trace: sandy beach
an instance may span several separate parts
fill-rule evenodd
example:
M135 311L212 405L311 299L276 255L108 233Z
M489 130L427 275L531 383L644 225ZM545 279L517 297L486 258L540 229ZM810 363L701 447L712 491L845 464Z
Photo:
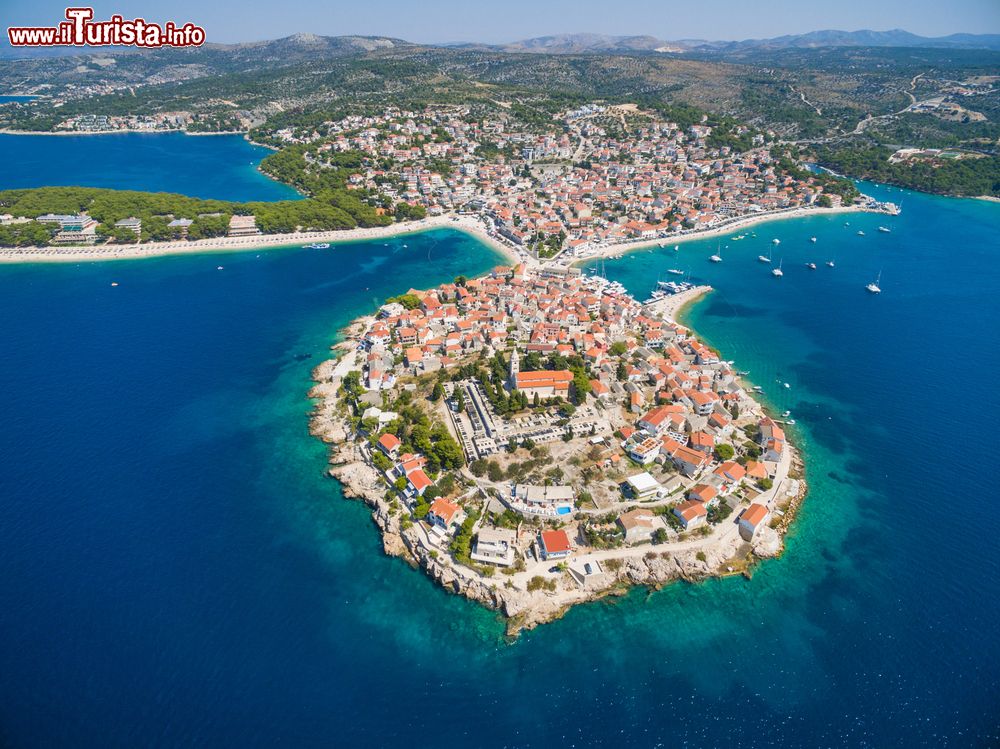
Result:
M151 242L142 244L31 248L0 248L0 263L47 262L79 262L145 258L170 255L222 253L295 247L318 242L342 243L394 237L446 227L470 234L500 252L512 263L523 262L533 265L537 262L527 254L489 234L482 221L473 216L445 214L416 221L382 227L318 232L302 232L241 237L224 237L190 241ZM824 215L865 211L862 207L850 206L833 208L795 208L742 217L718 226L663 238L626 242L593 248L567 259L573 264L662 245L671 245L723 235L763 223L813 215Z
M411 222L382 227L320 232L303 232L242 237L224 237L192 241L151 242L143 244L32 248L0 248L0 263L57 262L87 262L147 258L171 255L227 253L300 247L307 244L328 242L332 244L397 237L447 227L470 234L500 252L512 263L525 260L510 247L489 236L481 222L469 216L438 216Z
M691 241L726 235L736 231L769 222L809 216L864 212L869 209L858 206L827 208L802 208L786 209L741 217L708 229L695 230L685 233L662 238L649 239L605 245L589 249L574 256L572 262L576 264L598 258L607 257L662 245L671 246Z

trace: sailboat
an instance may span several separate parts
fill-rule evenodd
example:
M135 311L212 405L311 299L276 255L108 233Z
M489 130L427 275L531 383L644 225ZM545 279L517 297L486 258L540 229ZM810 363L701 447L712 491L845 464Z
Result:
M866 287L867 291L874 294L880 294L881 292L880 286L881 270L880 270L875 281L870 283Z
M714 263L721 263L723 259L721 255L721 248L717 247L717 253L710 256L710 261Z
M884 233L889 233L892 231L887 227L883 226L879 226L877 231Z
M765 263L772 263L770 249L768 255L758 255L758 261Z
M772 270L772 275L779 278L783 276L782 265L782 260L779 260L779 266Z

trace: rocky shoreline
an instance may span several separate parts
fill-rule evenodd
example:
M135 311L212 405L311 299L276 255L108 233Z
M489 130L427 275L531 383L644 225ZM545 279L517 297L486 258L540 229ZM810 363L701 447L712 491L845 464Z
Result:
M507 636L514 637L518 632L560 618L572 605L627 593L632 586L643 586L655 591L678 581L694 583L710 578L741 574L749 578L758 561L780 556L784 549L784 537L809 490L802 475L803 464L797 452L790 446L796 493L780 505L783 513L773 527L764 527L751 543L739 537L719 544L677 552L657 552L653 546L643 556L631 556L608 568L604 583L597 587L561 587L555 591L518 589L500 576L486 579L454 562L448 555L432 552L421 543L419 523L404 528L402 512L394 511L387 498L384 480L353 441L337 395L343 376L353 368L357 340L371 322L370 316L357 319L341 332L342 341L331 348L341 354L323 362L311 372L315 384L308 393L315 404L310 420L310 433L330 446L328 475L340 483L345 498L360 499L372 509L372 518L382 535L385 555L401 557L418 568L449 592L474 600L507 618Z

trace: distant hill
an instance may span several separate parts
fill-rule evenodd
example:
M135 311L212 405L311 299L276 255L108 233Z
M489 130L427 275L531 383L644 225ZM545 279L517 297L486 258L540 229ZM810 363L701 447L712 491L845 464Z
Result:
M522 52L558 54L646 52L683 52L686 48L675 43L667 42L648 35L632 36L614 36L598 34L581 33L539 37L497 46L502 50L508 52Z
M493 46L494 49L510 52L553 54L664 53L682 53L688 51L714 51L767 49L833 47L893 47L960 48L1000 50L1000 34L955 34L943 37L924 37L902 30L897 29L888 31L861 30L857 31L824 30L795 35L789 35L766 39L751 39L740 41L676 40L672 41L658 39L651 36L615 36L585 33L544 36ZM487 45L461 45L483 47Z
M232 44L209 43L197 49L163 51L198 57L199 51L212 56L223 55L232 60L250 64L256 61L287 64L331 57L340 57L401 48L426 47L560 55L573 54L603 54L712 53L770 51L832 47L906 47L979 49L1000 50L1000 34L957 34L941 37L923 37L897 29L888 31L852 31L824 30L765 39L751 39L739 41L713 41L696 39L664 40L648 35L619 36L590 33L549 35L496 45L468 42L431 45L421 45L397 38L377 36L325 36L309 33L301 33L278 39ZM56 47L50 48L12 48L4 36L0 41L0 59L31 59L86 55L148 53L148 50L109 47L93 48Z
M271 60L289 63L311 60L326 57L337 57L367 53L382 49L391 49L414 46L409 42L396 38L373 36L324 36L308 33L300 33L278 39L230 44L208 43L199 48L171 50L165 49L160 51L166 53L184 53L195 55L201 52L227 55L233 59L260 60ZM151 50L141 50L131 47L89 47L13 48L4 36L0 41L0 58L13 59L23 59L83 55L119 55L128 53L149 54Z
M924 37L899 29L885 31L860 30L856 31L822 30L796 35L789 35L766 39L757 39L729 42L710 42L702 45L718 49L735 48L771 48L858 47L918 47L931 48L952 47L961 48L1000 49L1000 34L957 34L941 37Z

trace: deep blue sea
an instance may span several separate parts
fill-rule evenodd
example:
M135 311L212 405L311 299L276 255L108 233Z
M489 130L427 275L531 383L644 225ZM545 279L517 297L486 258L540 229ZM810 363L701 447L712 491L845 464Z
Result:
M269 153L267 149L250 144L241 135L191 136L180 133L115 133L95 135L28 135L0 134L0 189L51 186L80 186L178 193L197 197L241 201L294 199L301 196L292 188L269 178L257 171L257 165Z
M0 267L0 385L4 415L0 444L0 747L261 746L533 746L996 746L1000 732L1000 521L996 485L1000 300L1000 205L866 188L904 203L902 217L820 217L759 225L755 237L722 243L724 264L710 265L715 239L629 256L606 264L606 272L643 296L667 267L686 268L718 289L688 314L689 323L764 388L773 407L793 410L811 489L782 558L761 564L753 576L669 588L575 608L564 618L506 643L496 615L443 591L399 560L386 558L365 507L340 497L336 482L325 477L325 449L307 431L309 376L342 325L390 294L486 270L498 259L477 241L448 230L315 252L295 249L81 265ZM775 280L755 257L778 237L785 277ZM882 295L870 296L862 288L882 269Z

